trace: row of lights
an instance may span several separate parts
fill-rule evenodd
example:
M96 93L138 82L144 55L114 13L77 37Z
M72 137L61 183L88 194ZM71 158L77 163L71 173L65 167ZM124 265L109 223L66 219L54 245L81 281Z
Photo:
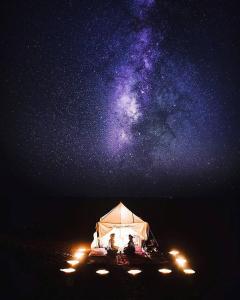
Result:
M187 261L185 257L178 255L181 253L177 250L170 250L169 254L175 257L175 261L178 266L182 269L185 274L193 274L196 272L192 269L188 268L186 268ZM75 259L71 260L69 260L66 262L72 266L70 268L60 269L60 271L67 273L72 273L76 271L77 270L72 267L76 266L85 255L86 249L84 248L79 248L74 255ZM137 269L132 269L128 271L128 273L134 276L142 272L141 270ZM158 271L163 274L169 274L173 271L167 268L162 268L158 270ZM96 271L97 274L102 275L106 275L110 272L109 271L105 269L101 269Z
M142 272L141 270L137 269L132 269L126 272L130 273L129 274L134 276L137 275ZM172 270L171 270L167 268L162 268L158 270L160 273L164 274L168 274L172 273ZM95 272L100 275L105 275L109 274L109 271L105 269L100 269ZM186 274L194 274L195 272L194 270L190 269L185 269L182 271Z
M72 266L68 268L61 269L59 270L65 273L72 273L76 271L75 267L74 269L73 267L79 264L81 259L83 259L85 255L86 250L85 248L81 248L79 249L75 252L74 257L76 259L68 260L67 259L67 263Z
M142 272L141 270L137 269L132 269L126 272L130 273L129 274L134 276L137 275ZM158 271L163 274L169 274L173 271L167 268L162 268L158 270ZM105 275L109 274L109 271L105 269L100 269L95 272L100 275ZM76 269L72 268L68 268L64 269L59 269L63 272L67 273L71 273L76 271ZM186 274L194 274L195 272L194 270L190 269L183 269L183 272Z
M189 268L185 268L187 264L187 259L184 257L180 255L179 256L180 252L177 250L172 250L168 253L171 255L174 257L175 257L175 261L179 268L180 267L182 269L185 274L194 274L195 272L194 270Z

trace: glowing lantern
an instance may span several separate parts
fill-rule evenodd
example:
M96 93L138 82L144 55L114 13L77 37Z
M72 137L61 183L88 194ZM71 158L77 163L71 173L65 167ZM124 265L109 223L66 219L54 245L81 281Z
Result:
M77 271L73 268L67 268L63 269L61 269L59 270L65 273L71 273Z
M109 271L105 269L100 269L95 272L100 275L105 275L109 273Z
M193 274L196 272L194 270L190 269L185 269L183 270L185 274Z
M76 251L79 252L86 252L87 249L85 248L80 248Z
M85 253L84 255L84 252L80 252L78 250L74 255L75 258L78 259L82 259L80 258L84 257Z
M177 257L176 260L177 265L180 267L184 267L186 265L187 261L184 257Z
M132 269L128 271L128 273L134 276L142 272L141 270L137 269Z
M172 272L172 270L166 268L162 268L158 270L160 273L164 274L168 274Z
M179 253L179 251L177 250L172 250L168 253L174 256L178 255Z
M79 262L78 260L69 260L66 262L73 266L77 265Z

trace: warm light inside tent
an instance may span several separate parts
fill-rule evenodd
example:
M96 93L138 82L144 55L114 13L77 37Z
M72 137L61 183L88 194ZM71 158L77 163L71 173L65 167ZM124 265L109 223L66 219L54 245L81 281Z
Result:
M172 272L173 271L167 268L162 268L158 270L160 273L164 274L168 274Z
M115 239L115 245L120 248L125 248L123 247L127 244L123 242L125 241L120 237L118 235Z
M72 266L74 266L78 264L80 262L77 260L69 260L66 262Z
M133 240L135 245L141 245L141 239L131 227L132 226L127 226L125 227L118 227L114 228L108 233L104 236L102 237L100 243L101 243L101 247L105 247L104 248L108 247L109 242L110 238L110 236L113 232L115 235L115 239L114 237L115 243L115 244L118 248L122 249L127 246L127 245L129 241L129 235L131 235L135 238Z
M65 273L71 273L77 271L73 268L67 268L63 269L61 269L59 270Z
M184 267L186 265L187 261L184 257L180 256L176 258L176 262L179 267Z
M109 271L105 269L100 269L95 272L100 275L105 275L109 273Z
M128 271L128 273L134 276L142 272L141 270L137 269L132 269Z
M174 249L175 250L172 250L168 253L174 256L178 255L179 253L179 251Z
M190 269L185 269L183 270L185 274L193 274L196 272L194 270Z

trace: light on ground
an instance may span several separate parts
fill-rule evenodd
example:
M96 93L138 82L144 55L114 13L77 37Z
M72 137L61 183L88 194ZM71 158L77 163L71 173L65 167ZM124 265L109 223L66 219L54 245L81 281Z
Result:
M168 253L174 256L178 255L179 253L179 251L177 250L172 250Z
M134 276L142 272L141 270L137 269L132 269L128 271L128 273Z
M177 257L176 260L177 265L180 267L184 267L186 265L187 261L184 257Z
M67 263L73 266L77 265L79 262L78 260L68 260Z
M196 272L194 270L190 269L185 269L183 270L185 274L193 274Z
M105 275L109 273L109 271L105 269L100 269L95 272L100 275Z
M61 269L59 270L65 273L71 273L77 271L73 268L67 268L63 269Z
M162 268L158 270L160 273L164 274L168 274L172 272L173 271L167 268Z

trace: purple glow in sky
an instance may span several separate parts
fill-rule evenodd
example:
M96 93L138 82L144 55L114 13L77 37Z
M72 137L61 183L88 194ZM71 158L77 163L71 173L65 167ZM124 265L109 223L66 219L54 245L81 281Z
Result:
M116 67L113 90L110 97L108 135L108 147L114 154L132 144L133 140L132 126L135 126L139 121L150 103L151 83L151 75L154 69L154 65L159 55L159 52L157 48L158 44L153 45L153 39L152 28L149 26L143 26L139 31L132 34L130 48L126 50L126 54L121 65ZM138 16L143 23L144 21L143 13L145 17L150 9L153 5L155 1L144 1L136 0L135 3L135 7L138 12Z
M155 29L149 21L149 16L154 9L154 1L133 1L131 8L137 19L138 26L126 38L128 44L120 60L113 69L113 81L110 89L108 111L106 119L107 126L106 151L113 160L117 159L117 168L121 173L121 169L129 169L144 172L144 176L152 175L156 172L160 174L181 172L196 172L201 168L209 167L216 162L213 154L216 150L217 144L213 145L211 141L215 125L217 121L217 113L212 113L211 103L200 87L201 80L195 66L179 56L170 57L163 47L164 36L161 32L161 28ZM205 127L211 130L206 131ZM203 164L199 163L201 159Z
M220 75L223 65L221 45L225 45L218 27L222 27L223 32L230 19L220 22L223 10L219 5L219 14L215 14L216 7L209 2L193 1L176 1L127 0L121 1L74 1L71 8L65 8L67 2L57 6L48 0L45 10L41 10L38 2L34 1L35 13L27 12L28 3L19 5L24 16L19 19L19 28L15 23L14 16L9 24L6 46L15 45L10 51L6 51L5 68L6 72L5 85L9 94L6 98L6 112L1 120L4 128L2 141L11 161L16 161L13 171L49 187L55 183L57 189L62 185L65 190L86 190L93 192L92 185L101 189L104 196L111 185L112 192L131 189L132 177L143 183L142 188L151 191L154 185L160 191L168 185L170 191L183 178L200 178L204 181L213 182L216 173L225 174L231 167L231 155L236 152L228 145L228 139L236 141L232 127L233 117L228 111L228 101L231 97L232 86L225 78L232 68L227 69ZM209 28L218 23L210 42ZM209 18L209 22L204 23L206 14ZM226 44L230 34L225 34ZM226 50L225 61L230 56ZM30 25L37 23L38 27Z

